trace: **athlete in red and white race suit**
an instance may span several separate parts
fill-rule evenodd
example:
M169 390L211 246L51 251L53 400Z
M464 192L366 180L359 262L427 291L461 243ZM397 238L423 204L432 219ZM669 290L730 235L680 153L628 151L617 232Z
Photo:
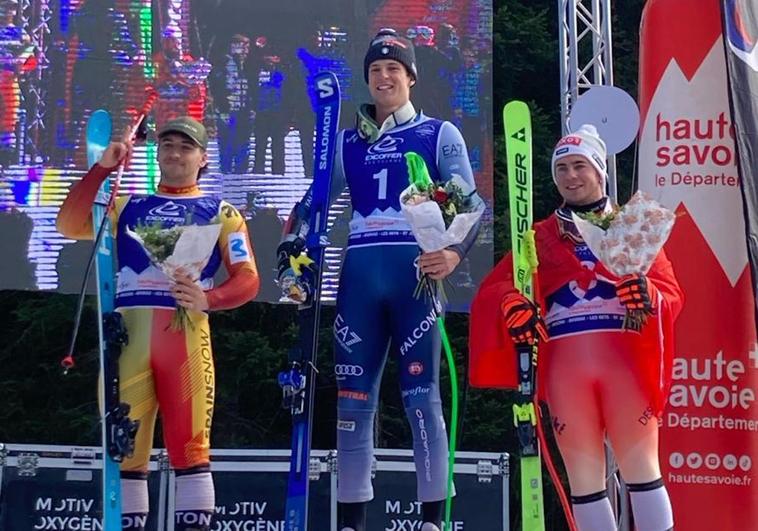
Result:
M176 473L176 498L175 529L182 531L202 531L210 528L215 501L215 493L209 467L210 434L215 390L215 377L207 312L238 307L256 296L259 279L244 219L234 207L223 201L202 195L197 184L201 169L207 165L207 134L203 125L187 116L167 123L159 132L158 155L161 177L157 193L149 196L119 196L111 213L117 246L119 271L115 307L123 316L129 339L119 359L121 399L131 406L130 417L140 421L133 455L122 463L122 494L123 530L145 530L148 510L147 472L157 411L161 410L164 438L171 465ZM197 282L188 276L180 276L173 282L150 262L143 249L124 230L129 227L159 223L165 228L191 223L197 225L221 223L221 232L212 256ZM60 211L57 224L59 232L70 238L91 239L93 232L91 208L100 185L119 164L128 159L131 152L131 142L112 142L100 160L70 192ZM170 325L177 304L188 310L192 325L174 332ZM230 278L213 288L213 276L223 261Z
M557 443L568 473L575 519L580 530L616 530L616 526L607 495L604 444L606 436L611 443L623 478L629 487L636 528L640 531L661 531L673 528L672 508L662 478L658 460L658 422L669 391L673 354L673 322L682 308L683 298L671 265L662 249L647 274L619 278L609 272L588 249L572 220L571 212L610 212L611 204L605 193L606 167L606 147L593 126L584 126L558 143L553 154L553 176L564 203L560 209L534 226L539 265L534 281L538 304L545 314L544 322L533 304L514 289L511 254L507 255L484 280L472 304L470 343L472 384L479 387L518 388L514 342L532 343L539 335L548 341L540 341L537 383L538 398L547 399ZM645 309L654 312L639 332L623 329L626 308Z

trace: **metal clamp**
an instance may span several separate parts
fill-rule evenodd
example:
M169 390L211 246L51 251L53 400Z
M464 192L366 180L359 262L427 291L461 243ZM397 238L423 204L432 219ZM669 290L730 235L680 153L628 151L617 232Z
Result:
M322 465L321 460L317 457L311 457L309 461L309 481L315 481L320 478Z
M20 477L36 477L39 458L38 454L32 453L23 453L18 455L17 475Z
M92 448L72 448L70 456L71 460L73 464L82 465L92 465L96 458L96 451Z
M491 483L493 475L495 475L495 467L492 461L486 460L480 460L477 462L476 471L479 484L480 483Z
M336 474L338 471L338 467L337 450L330 450L328 454L326 459L327 465L327 471L331 474Z

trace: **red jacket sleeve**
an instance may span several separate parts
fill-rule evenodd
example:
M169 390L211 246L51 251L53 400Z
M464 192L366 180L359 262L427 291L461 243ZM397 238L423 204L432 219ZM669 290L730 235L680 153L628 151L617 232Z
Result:
M509 252L484 279L472 302L471 308L469 341L470 363L469 378L472 386L486 388L516 388L518 384L516 370L515 348L504 326L501 308L502 301L506 294L514 291L512 256Z
M648 384L650 394L653 398L653 407L656 414L660 416L665 405L671 387L674 352L674 323L684 305L684 295L676 279L672 265L662 248L647 275L648 280L657 288L661 295L655 318L649 319L643 331L643 343L646 349L643 353L642 364L645 380Z
M68 238L82 240L93 239L93 228L91 210L100 186L114 168L106 168L95 163L84 177L71 188L59 211L56 222L57 231Z
M222 227L219 239L219 244L224 262L229 275L228 279L217 287L207 291L206 295L210 310L219 310L236 308L253 299L258 293L260 282L253 251L244 217L230 204L222 202L219 215Z

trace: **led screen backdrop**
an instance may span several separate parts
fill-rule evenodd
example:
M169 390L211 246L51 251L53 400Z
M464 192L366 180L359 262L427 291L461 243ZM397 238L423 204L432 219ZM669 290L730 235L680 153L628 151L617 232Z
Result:
M263 282L258 300L277 301L280 295L274 283L275 251L285 218L311 182L314 120L305 84L307 74L330 69L336 73L343 89L342 127L352 126L356 105L369 101L361 64L368 42L379 28L392 27L416 43L420 79L412 94L415 105L430 115L452 121L463 131L480 191L489 206L478 243L452 278L451 300L453 308L465 308L477 283L492 264L491 0L279 0L274 2L229 0L1 0L0 5L0 240L5 258L0 264L0 288L54 290L69 293L79 290L91 242L68 241L55 231L55 214L69 187L87 171L83 136L87 118L94 109L105 108L114 115L114 132L122 131L152 92L159 96L149 118L150 134L125 174L121 193L147 193L154 190L158 179L154 130L176 115L189 114L204 122L211 135L209 171L200 179L205 192L223 197L241 210L247 218ZM335 296L340 261L351 215L345 193L332 208L325 287L328 300Z

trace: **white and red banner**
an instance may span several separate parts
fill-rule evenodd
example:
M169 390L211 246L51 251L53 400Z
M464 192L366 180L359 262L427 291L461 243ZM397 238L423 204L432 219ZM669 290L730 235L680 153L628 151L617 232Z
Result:
M672 390L663 418L660 452L663 476L672 498L676 529L689 531L758 529L758 406L755 399L758 386L758 352L753 287L747 249L745 215L740 179L758 179L757 168L741 172L735 146L735 123L730 108L721 0L648 0L641 24L639 98L641 113L639 168L640 188L677 212L678 218L666 249L685 294L685 307L676 324L676 347ZM754 0L736 0L728 3L743 11ZM752 150L758 149L754 136Z

